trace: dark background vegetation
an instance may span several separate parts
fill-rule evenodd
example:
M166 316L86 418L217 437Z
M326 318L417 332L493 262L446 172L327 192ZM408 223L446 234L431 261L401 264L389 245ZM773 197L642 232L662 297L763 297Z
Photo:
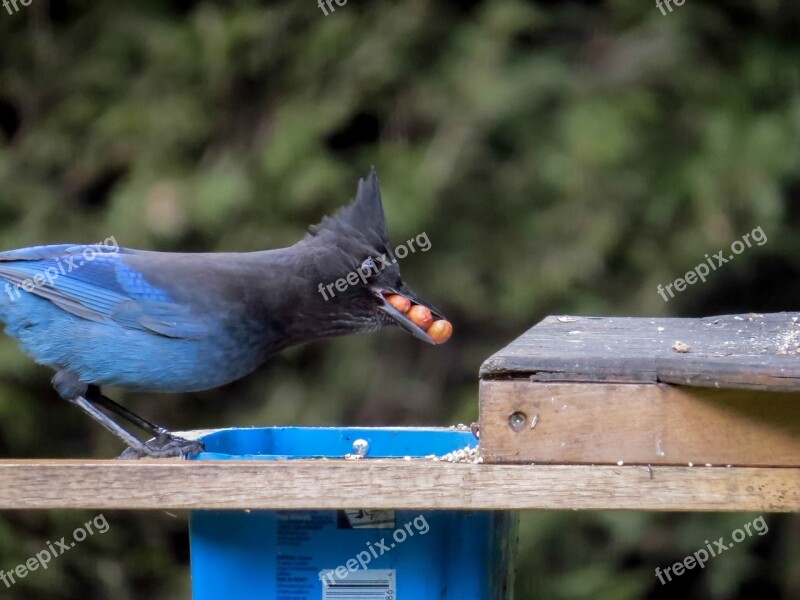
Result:
M326 17L312 0L274 2L35 0L12 16L0 7L0 249L60 242L96 242L112 235L124 246L165 250L253 250L289 245L304 235L305 228L353 197L356 181L373 164L379 169L392 241L396 244L425 231L433 246L402 261L410 285L445 311L456 327L448 345L432 348L397 330L318 343L288 351L245 380L211 392L183 396L110 394L155 421L178 429L281 424L395 425L468 423L477 417L477 371L481 361L549 313L608 315L687 315L796 309L800 284L800 3L779 0L689 1L664 17L652 1L522 2L518 0L369 2L353 0ZM752 519L755 515L538 512L522 516L517 598L800 598L800 519L769 515L769 534L753 538L662 588L653 568L668 565ZM0 595L11 598L173 599L189 597L186 514L106 512L111 531L93 537ZM50 373L24 356L10 339L0 336L0 455L6 457L112 457L122 450L117 441L55 395L49 385ZM0 567L9 570L95 513L19 511L0 515ZM666 304L655 291L759 225L770 241L751 249Z

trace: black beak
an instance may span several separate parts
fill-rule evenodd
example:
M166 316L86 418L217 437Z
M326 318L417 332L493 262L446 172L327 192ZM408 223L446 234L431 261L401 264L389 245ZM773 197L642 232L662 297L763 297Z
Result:
M406 315L399 311L386 300L386 297L393 294L397 294L408 298L413 304L417 304L427 308L430 310L435 320L446 319L439 310L421 300L412 293L405 289L401 290L389 289L374 290L380 301L379 309L389 315L399 326L419 339L430 344L435 344L434 340L429 336L427 332L409 319Z

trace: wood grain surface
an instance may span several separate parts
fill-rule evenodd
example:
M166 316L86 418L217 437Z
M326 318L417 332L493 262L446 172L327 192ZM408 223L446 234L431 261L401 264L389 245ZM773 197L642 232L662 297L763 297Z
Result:
M480 383L480 437L482 453L487 462L505 462L567 464L618 464L686 465L782 466L800 467L800 394L732 389L722 390L658 384L542 383L523 380L485 380ZM513 428L509 420L513 414L526 421L520 428Z
M536 381L609 382L626 383L676 383L684 385L723 388L768 389L779 391L800 391L800 312L785 313L729 315L703 318L659 318L550 316L486 360L479 371L482 378L525 378Z
M356 461L333 460L295 461L51 461L25 460L0 462L0 509L326 509L349 508L444 509L624 509L663 511L796 511L800 509L800 468L737 468L609 466L573 466L456 464L418 460L409 461L369 459Z

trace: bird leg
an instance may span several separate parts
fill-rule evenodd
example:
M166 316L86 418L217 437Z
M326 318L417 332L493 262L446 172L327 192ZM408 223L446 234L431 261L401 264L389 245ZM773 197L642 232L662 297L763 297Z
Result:
M95 405L104 408L131 423L137 427L155 436L155 439L145 443L140 447L129 446L118 458L125 459L136 459L144 456L156 458L179 457L183 458L203 451L205 446L202 442L189 440L176 436L166 429L154 424L100 393L100 388L94 385L89 385L86 394L88 400Z
M77 406L105 428L118 437L130 447L134 452L141 453L146 452L145 444L128 431L119 425L96 407L88 400L82 396L76 396L68 401Z
M94 385L89 385L86 394L86 398L95 405L102 407L111 412L124 419L143 430L155 436L169 434L169 431L148 421L121 405L100 393L100 388Z
M122 440L129 447L118 457L125 459L136 459L144 457L157 458L178 457L182 458L204 451L204 444L198 441L188 440L174 435L164 428L150 422L101 394L98 386L82 384L75 375L69 372L61 371L53 379L54 386L61 396L77 406L100 424ZM100 410L98 406L102 407L155 436L153 440L143 442Z

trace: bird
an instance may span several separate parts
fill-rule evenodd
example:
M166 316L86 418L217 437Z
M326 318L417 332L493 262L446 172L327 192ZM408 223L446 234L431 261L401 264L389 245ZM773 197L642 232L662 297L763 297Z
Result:
M310 227L302 239L290 247L239 253L177 253L130 249L114 244L79 245L75 244L47 245L0 252L0 279L7 293L0 295L0 322L30 358L56 371L51 383L61 398L77 406L128 446L119 458L191 457L205 449L201 441L184 439L136 414L103 394L104 386L145 393L181 393L213 389L249 375L273 355L291 346L335 336L374 331L396 325L423 341L435 343L427 332L386 300L396 294L430 310L435 319L444 320L442 312L421 300L406 286L388 236L377 172L373 169L358 184L355 200ZM130 432L130 424L154 436L146 441Z

